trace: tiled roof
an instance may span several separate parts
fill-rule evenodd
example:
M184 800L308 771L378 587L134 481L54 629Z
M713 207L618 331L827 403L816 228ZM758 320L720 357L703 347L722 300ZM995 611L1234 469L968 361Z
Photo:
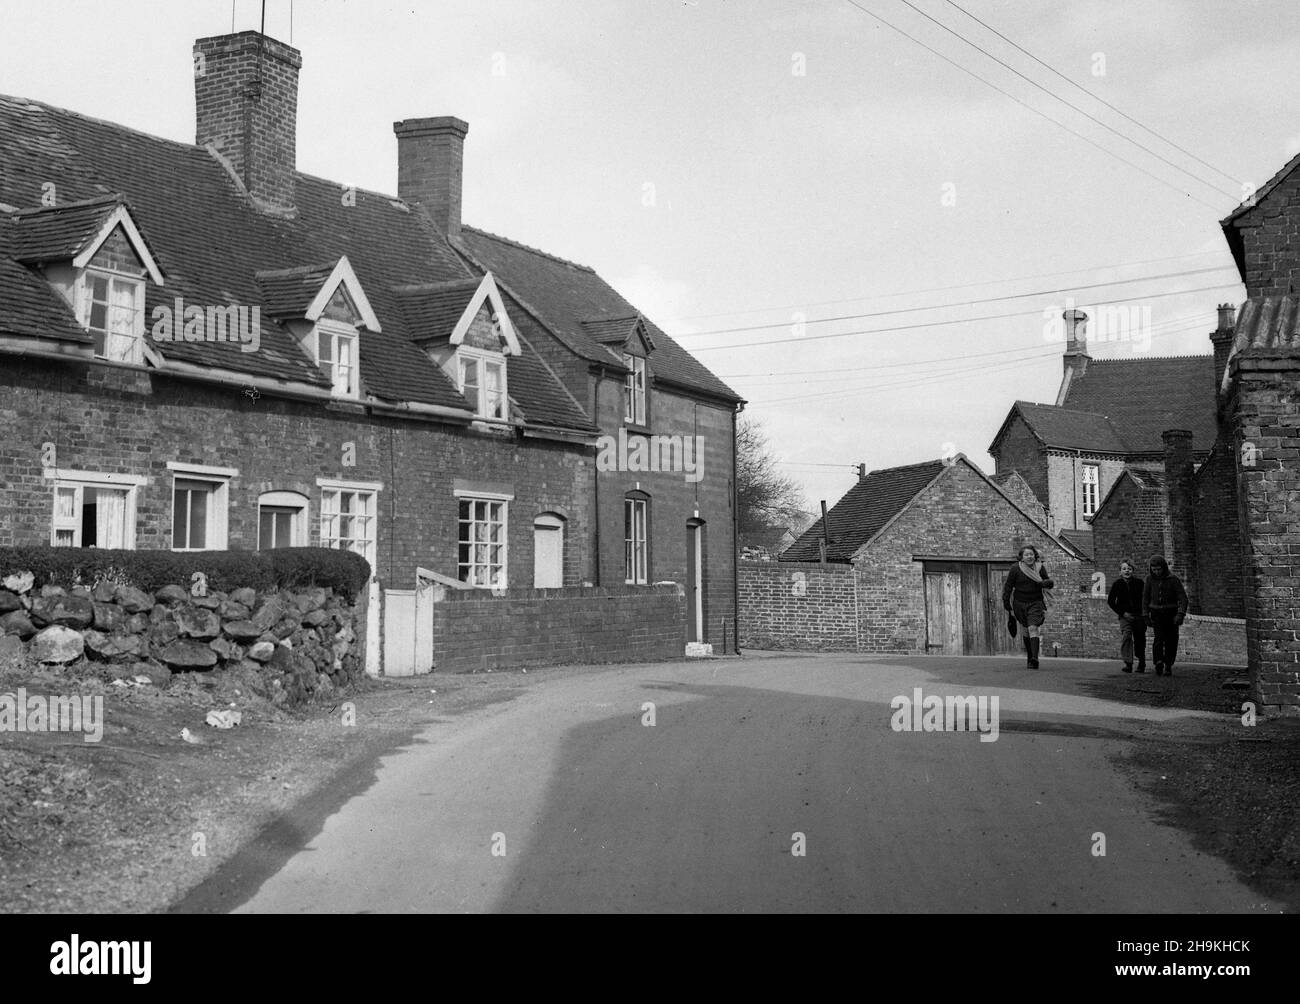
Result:
M259 352L248 353L225 343L150 343L164 358L326 387L329 383L287 330L270 316L272 310L297 309L304 291L294 286L289 269L313 274L346 255L381 324L383 333L364 331L360 340L360 369L364 391L381 399L468 408L450 380L412 341L412 333L393 287L471 279L471 271L427 217L386 195L356 190L354 206L341 200L342 184L299 173L295 177L295 215L288 217L259 212L239 190L223 166L203 148L159 138L32 101L0 97L0 204L34 207L46 182L54 181L60 205L121 194L166 278L166 287L147 286L146 318L158 304L170 306L176 297L201 306L266 305ZM0 329L26 325L52 337L66 336L72 314L56 295L39 296L10 260L0 258L0 291L17 296L0 298ZM560 387L540 391L550 376L545 366L511 360L511 389L525 414L551 412L552 424L586 430L592 427L583 412ZM8 244L11 225L0 224L0 244Z
M1078 449L1098 453L1127 453L1126 444L1105 415L1064 407L1017 401L1014 405L1030 428L1045 446L1066 449Z
M1090 361L1083 376L1072 379L1063 407L1072 411L1089 412L1106 416L1128 453L1160 453L1163 449L1161 434L1168 429L1185 429L1193 432L1193 447L1198 452L1209 450L1218 436L1213 356L1192 356ZM1086 444L1071 443L1079 448L1089 448Z
M443 283L403 286L395 290L402 311L412 338L422 342L426 340L447 340L464 313L483 280L476 278L467 278Z
M1146 491L1163 491L1165 484L1165 475L1163 471L1155 471L1138 468L1126 467L1124 472L1132 479L1139 489Z
M1076 528L1067 528L1059 531L1058 536L1073 546L1086 557L1091 558L1094 552L1094 538L1092 529Z
M944 461L936 460L922 463L870 472L856 483L827 514L830 542L827 552L827 560L849 561L860 547L873 537L945 469ZM821 518L780 555L782 561L817 561L820 557L819 541L823 538L823 522Z
M99 231L107 218L121 203L120 195L108 195L81 202L45 208L24 210L6 215L8 253L13 259L26 264L37 264L76 257Z
M0 334L37 338L50 338L62 341L89 344L93 341L89 334L75 323L71 312L42 276L17 262L6 258L0 253L0 330Z
M638 320L637 316L598 320L589 320L581 322L582 329L594 340L603 344L625 344L635 331Z
M1300 358L1300 296L1288 295L1249 298L1240 309L1224 378L1225 384L1234 362L1242 357L1265 358Z
M591 319L632 317L639 312L591 268L561 259L502 237L469 227L462 227L460 245L472 259L495 275L517 298L536 311L549 328L582 358L621 367L621 356L593 339L582 323ZM660 329L643 318L656 349L650 359L651 377L734 402L743 399Z
M271 317L300 319L306 316L307 309L333 271L337 262L308 266L303 266L287 269L259 271L255 274L258 285L263 295L262 302L263 308Z

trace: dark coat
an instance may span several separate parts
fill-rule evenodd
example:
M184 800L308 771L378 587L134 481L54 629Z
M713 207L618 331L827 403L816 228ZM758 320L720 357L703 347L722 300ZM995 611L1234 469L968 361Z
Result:
M1146 580L1143 595L1143 616L1149 620L1153 614L1162 615L1173 614L1180 623L1185 616L1188 605L1188 598L1181 580L1170 572L1168 566L1163 557L1154 556L1151 561L1157 568Z
M1112 583L1107 598L1108 605L1120 617L1127 613L1137 618L1143 617L1144 580L1135 574L1127 581L1121 576Z
M1013 599L1016 603L1026 607L1036 603L1044 603L1043 589L1052 588L1054 584L1050 577L1045 565L1041 566L1039 573L1043 582L1037 582L1021 573L1018 561L1009 571L1004 584L1002 600L1004 609L1011 611Z

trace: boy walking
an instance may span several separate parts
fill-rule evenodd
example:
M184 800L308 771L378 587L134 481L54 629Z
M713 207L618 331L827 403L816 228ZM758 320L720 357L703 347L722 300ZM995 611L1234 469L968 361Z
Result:
M1179 578L1172 574L1164 557L1157 554L1150 558L1150 576L1146 581L1143 594L1143 613L1153 630L1152 655L1156 675L1171 675L1177 653L1179 630L1187 611L1188 601L1185 589Z
M1145 673L1146 623L1143 612L1144 580L1136 576L1131 560L1125 558L1120 565L1120 577L1112 583L1107 599L1108 605L1119 616L1121 657L1123 662L1123 672L1130 674L1133 670L1134 652L1136 647L1138 673Z

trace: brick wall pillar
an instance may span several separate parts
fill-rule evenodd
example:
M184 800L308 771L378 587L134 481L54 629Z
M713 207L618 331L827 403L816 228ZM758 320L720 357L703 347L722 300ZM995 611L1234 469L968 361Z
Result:
M1300 575L1295 574L1300 560L1300 423L1300 349L1288 357L1233 359L1228 402L1237 461L1239 492L1244 523L1244 576L1248 658L1253 697L1265 711L1300 716Z
M1168 430L1162 433L1166 489L1165 543L1164 552L1173 572L1181 578L1188 594L1189 610L1196 613L1199 609L1198 600L1193 493L1194 466L1192 457L1193 433L1185 430Z

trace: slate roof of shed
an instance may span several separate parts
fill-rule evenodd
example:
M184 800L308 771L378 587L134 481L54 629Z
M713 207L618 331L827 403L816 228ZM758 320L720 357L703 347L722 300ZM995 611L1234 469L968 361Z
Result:
M570 349L584 359L622 368L621 355L594 339L583 322L636 316L639 311L588 266L577 264L491 233L465 226L457 243L471 259L490 271L521 301L534 310L546 324ZM642 317L656 348L650 357L651 377L736 403L743 399L652 322Z
M470 270L426 215L389 196L358 190L354 205L343 205L341 184L297 172L294 217L258 212L221 164L202 147L165 139L33 101L0 96L0 205L36 209L45 182L54 181L60 206L121 195L167 280L163 288L147 284L146 318L158 304L170 306L176 297L204 306L275 304L276 309L296 308L304 294L285 273L298 268L313 273L347 256L383 328L382 334L363 330L359 345L363 391L383 400L469 408L450 380L413 342L425 334L407 318L393 287L471 279ZM224 343L149 343L166 359L329 387L329 381L270 312L264 314L260 351L251 354ZM15 262L12 221L0 225L0 332L69 339L77 325L69 309L35 270ZM510 389L525 414L548 412L552 424L586 431L593 427L579 406L560 388L542 387L554 378L543 364L510 360ZM72 243L88 220L78 217L78 226L45 228ZM31 242L38 251L48 239Z
M827 549L827 560L840 562L849 561L861 546L873 537L946 468L942 460L934 460L911 465L872 471L862 478L828 511L826 523L829 528L830 545ZM817 561L820 557L819 541L823 538L823 520L819 520L779 555L782 561Z

